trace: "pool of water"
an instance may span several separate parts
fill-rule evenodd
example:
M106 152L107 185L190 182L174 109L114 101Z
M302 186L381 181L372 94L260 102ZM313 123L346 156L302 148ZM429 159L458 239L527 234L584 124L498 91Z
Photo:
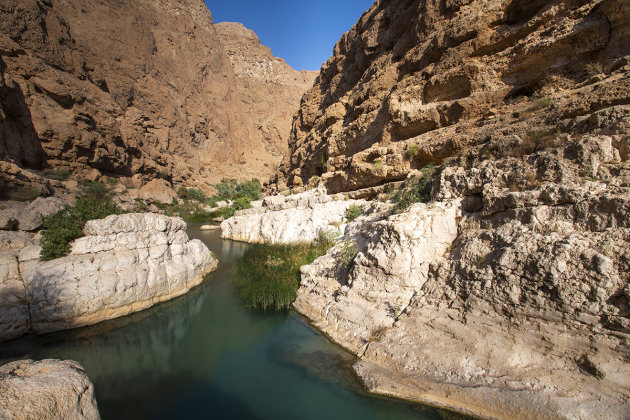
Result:
M431 408L366 394L351 369L353 356L331 343L296 313L274 314L251 311L244 306L233 290L230 275L233 262L249 245L219 238L217 231L205 232L191 225L188 234L204 241L218 256L221 264L203 283L186 295L133 315L83 328L39 336L29 336L0 345L0 363L18 359L60 358L80 361L94 385L100 413L104 420L195 418L241 419L440 419L445 414Z

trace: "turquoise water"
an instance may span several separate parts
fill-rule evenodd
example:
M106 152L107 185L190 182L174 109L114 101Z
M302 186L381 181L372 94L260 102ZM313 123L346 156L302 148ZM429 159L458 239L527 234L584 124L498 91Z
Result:
M28 358L36 359L51 358L72 359L81 362L94 385L102 419L176 419L194 418L237 419L441 419L440 413L430 408L366 394L350 368L353 357L330 342L295 313L275 314L255 312L245 308L229 283L233 260L241 255L248 245L220 239L217 232L203 232L194 227L189 227L189 235L203 240L219 257L220 265L203 284L184 296L130 316L79 329L39 336L30 336L0 345L0 362Z

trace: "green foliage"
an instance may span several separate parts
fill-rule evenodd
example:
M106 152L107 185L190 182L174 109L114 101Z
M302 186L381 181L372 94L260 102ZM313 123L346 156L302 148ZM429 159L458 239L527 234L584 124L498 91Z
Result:
M345 214L347 222L351 222L352 221L358 217L363 213L363 210L361 206L354 204L347 209Z
M406 180L400 190L392 197L392 201L396 203L394 210L395 212L399 213L405 210L412 204L418 202L428 202L431 198L432 181L436 171L434 164L430 164L421 169L422 177Z
M410 77L412 75L409 73L407 73L403 75L401 79L402 80L404 80Z
M341 260L345 264L347 268L350 268L358 252L358 247L357 243L353 240L346 239L341 243L340 252L339 256Z
M83 182L81 186L80 197L93 200L104 200L110 196L110 188L102 182L91 182Z
M552 99L549 97L540 97L535 100L535 108L538 109L547 108L552 105Z
M177 197L183 200L193 200L201 203L206 202L208 198L205 195L202 191L198 189L181 187L177 191Z
M216 215L225 219L227 219L233 216L236 210L232 207L227 206L219 209Z
M78 199L73 206L68 206L61 210L45 218L43 224L41 259L46 261L67 255L71 251L70 243L74 240L83 236L83 227L88 220L100 219L112 214L121 214L124 212L109 197L99 198L85 196Z
M35 170L31 171L42 177L53 180L63 181L69 178L70 174L70 171L64 170L55 170L51 168L40 170Z
M321 164L322 170L325 170L326 168L328 157L326 151L322 151L320 158L320 162Z
M419 146L417 144L413 144L408 146L406 152L407 156L411 158L417 154L419 150Z
M249 201L258 200L261 192L261 185L258 179L254 179L240 183L235 179L231 179L223 178L220 183L215 185L218 192L215 196L215 199L222 200L235 200L239 198L245 198Z
M0 196L1 195L8 200L23 201L31 201L37 198L43 194L40 189L35 188L27 186L17 186L8 189L4 192L0 192Z
M383 165L383 163L381 159L376 159L373 163L373 167L375 171L379 171L382 169Z
M234 281L237 291L251 308L265 310L285 311L290 309L292 303L296 298L300 280L300 267L310 263L325 253L330 245L330 241L317 241L312 244L281 245L261 244L253 244L235 264Z

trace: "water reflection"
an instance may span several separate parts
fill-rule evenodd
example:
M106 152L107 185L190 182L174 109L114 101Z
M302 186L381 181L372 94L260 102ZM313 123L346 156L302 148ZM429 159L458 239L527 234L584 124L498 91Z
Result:
M41 359L48 358L75 359L83 365L94 384L102 419L232 418L247 419L314 419L329 418L360 419L438 419L436 412L411 404L368 396L362 389L350 368L353 357L334 345L311 327L297 314L265 314L247 309L235 294L230 281L232 264L247 248L247 244L220 239L217 231L203 232L191 226L189 235L203 240L219 256L220 264L204 283L184 296L136 314L84 328L40 336L31 336L0 345L0 362L25 358Z

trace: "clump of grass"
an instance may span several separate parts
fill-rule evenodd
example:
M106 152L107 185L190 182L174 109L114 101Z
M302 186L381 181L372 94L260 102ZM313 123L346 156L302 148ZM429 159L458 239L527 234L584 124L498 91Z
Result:
M551 98L547 96L548 97L542 97L538 98L534 101L535 107L536 109L540 109L547 108L552 105L552 100Z
M379 171L382 169L383 165L383 161L380 159L376 159L373 163L373 167L375 171Z
M74 240L84 236L83 227L88 220L100 219L112 214L121 214L125 212L114 203L110 197L98 198L87 196L83 196L77 200L73 206L68 206L61 210L45 218L43 222L44 232L43 230L41 244L42 248L40 258L44 261L62 257L69 254L71 250L70 243Z
M419 151L419 146L416 144L412 144L414 145L409 145L407 148L406 153L409 158L411 158L416 155Z
M346 211L345 215L346 217L347 222L351 222L358 217L363 213L363 210L361 206L354 204L352 204Z
M406 180L400 190L392 197L392 201L397 204L394 207L394 212L399 213L407 209L412 204L418 202L426 202L430 201L431 197L432 182L436 172L434 164L430 164L421 169L422 177Z
M300 267L311 263L318 257L325 254L330 245L330 241L320 240L310 244L305 243L292 245L258 244L252 245L235 264L234 275L234 283L240 295L251 308L262 310L281 311L289 310L296 298L300 280Z
M10 188L1 195L8 200L21 201L31 201L37 198L42 195L42 191L36 188L27 186L15 186L17 187Z
M63 181L69 178L71 173L67 170L56 170L51 168L47 168L42 170L35 170L31 171L42 177L53 180Z
M358 252L358 246L355 240L349 239L345 239L341 244L339 256L340 260L345 264L347 268L351 267Z

